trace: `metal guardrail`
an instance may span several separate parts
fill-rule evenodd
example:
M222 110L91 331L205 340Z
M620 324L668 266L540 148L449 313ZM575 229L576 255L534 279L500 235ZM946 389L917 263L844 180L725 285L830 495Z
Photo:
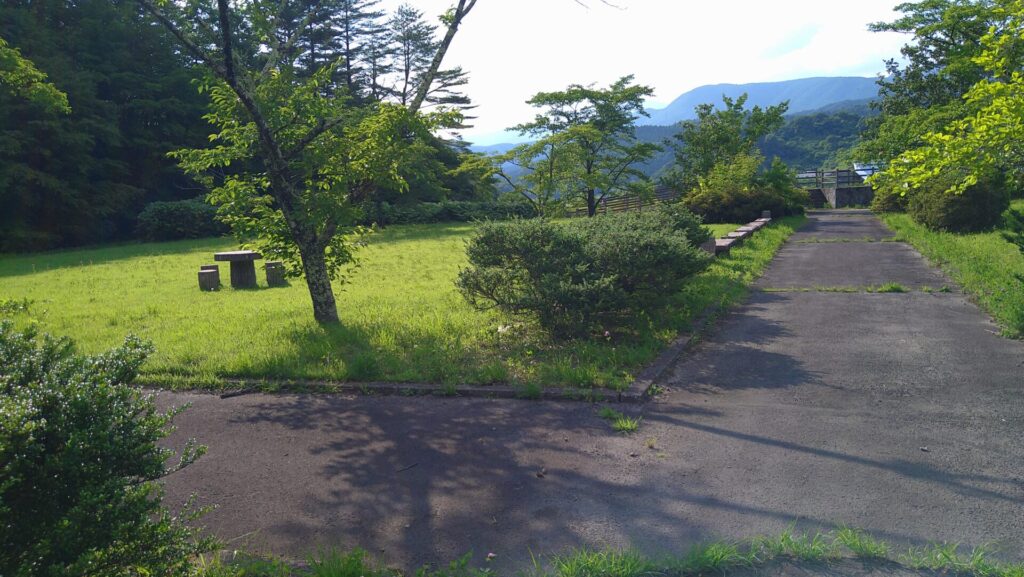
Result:
M797 183L799 187L809 189L844 188L865 186L865 178L883 170L878 167L873 166L861 168L849 169L802 171L797 171Z

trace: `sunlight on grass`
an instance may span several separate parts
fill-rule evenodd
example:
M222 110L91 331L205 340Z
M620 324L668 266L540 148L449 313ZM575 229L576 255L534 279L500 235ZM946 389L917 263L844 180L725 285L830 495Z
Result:
M887 214L882 217L886 224L897 233L897 239L909 242L930 260L941 267L1001 325L1006 336L1017 338L1024 338L1024 254L1014 245L1006 240L999 231L971 234L955 234L930 231L914 221L907 214ZM1012 208L1024 211L1024 200L1015 200Z
M642 330L603 341L553 343L528 323L512 322L493 312L481 313L468 306L453 286L454 277L465 262L464 249L472 224L393 226L371 237L347 283L335 283L342 324L327 328L313 322L308 292L301 278L285 288L266 288L262 267L258 266L260 289L253 291L222 290L210 293L199 292L196 277L199 265L212 263L212 253L236 247L230 238L153 244L134 244L0 258L0 299L29 303L26 310L12 313L17 323L37 323L45 332L73 337L85 352L98 352L119 343L128 332L152 340L157 350L143 370L142 381L172 387L223 387L223 377L368 381L541 385L621 388L631 382L633 371L648 361L709 304L736 302L792 229L786 223L766 229L693 280L659 319L641 319ZM718 236L736 226L720 225L713 227ZM228 266L221 266L221 278L227 282Z

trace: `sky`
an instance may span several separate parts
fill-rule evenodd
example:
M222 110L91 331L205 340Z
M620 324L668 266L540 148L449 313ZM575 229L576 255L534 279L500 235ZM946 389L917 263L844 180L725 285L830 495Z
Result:
M465 139L482 146L516 139L506 128L533 119L534 113L525 102L536 92L562 89L572 83L606 85L627 74L634 74L638 83L653 87L656 93L648 105L655 109L666 105L683 92L705 84L777 81L814 76L874 76L884 70L884 60L896 57L908 37L895 33L873 33L866 30L870 22L893 20L898 0L613 0L613 7L597 0L479 0L456 35L443 66L462 66L471 76L466 92L476 104L474 126L462 133ZM431 18L444 12L454 0L412 0L408 1ZM380 7L391 10L402 0L382 0Z

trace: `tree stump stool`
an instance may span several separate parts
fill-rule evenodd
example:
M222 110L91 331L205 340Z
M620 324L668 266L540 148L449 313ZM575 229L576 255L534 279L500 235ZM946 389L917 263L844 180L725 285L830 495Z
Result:
M218 290L220 286L219 275L219 270L200 270L198 273L199 288L203 291L213 291Z
M200 265L200 271L213 271L217 273L216 276L218 288L221 284L219 273L219 265Z
M258 259L262 259L262 255L254 251L246 251L235 251L215 253L214 258L215 261L225 261L230 263L230 272L231 286L236 289L252 289L257 287L257 281L254 261Z
M285 271L283 263L279 261L268 261L265 265L266 278L268 286L273 287L280 287L288 285L285 279Z

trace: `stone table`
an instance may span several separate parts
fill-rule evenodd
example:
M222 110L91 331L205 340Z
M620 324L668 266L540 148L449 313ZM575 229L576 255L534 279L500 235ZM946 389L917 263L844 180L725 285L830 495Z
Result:
M243 250L241 251L234 251L214 253L214 261L225 261L230 263L230 279L232 288L240 289L249 289L257 287L257 282L255 266L255 260L262 259L262 255L259 252Z

